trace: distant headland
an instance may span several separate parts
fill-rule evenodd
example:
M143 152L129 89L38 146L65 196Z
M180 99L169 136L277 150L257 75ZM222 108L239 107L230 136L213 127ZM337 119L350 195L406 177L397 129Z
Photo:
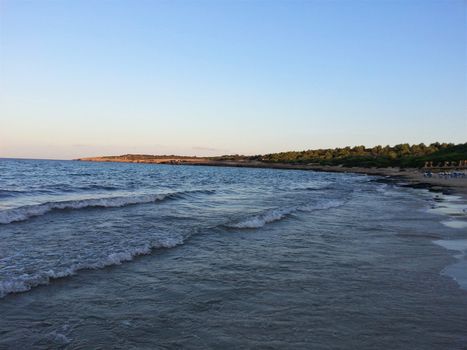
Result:
M401 144L393 146L377 146L370 148L364 146L284 152L250 156L238 155L227 155L212 157L130 154L115 156L89 157L77 159L78 161L139 163L204 166L219 166L305 170L335 172L346 172L386 176L387 180L397 182L402 179L406 186L422 188L467 196L467 178L454 178L442 175L457 171L465 172L467 168L467 144L437 143L427 145L423 144Z
M203 165L220 165L266 167L295 166L293 167L308 166L337 166L347 168L351 167L384 168L392 167L409 168L448 168L467 167L467 143L459 144L446 143L418 144L411 145L406 143L393 146L377 146L370 148L359 146L329 149L322 149L299 151L292 151L251 156L237 155L226 155L210 157L163 155L130 154L115 156L106 156L82 158L76 160L83 161L144 163Z

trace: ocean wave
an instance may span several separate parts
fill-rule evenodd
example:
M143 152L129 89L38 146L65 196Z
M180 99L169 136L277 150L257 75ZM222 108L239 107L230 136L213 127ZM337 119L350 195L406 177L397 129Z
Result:
M94 192L97 191L110 191L119 190L120 188L115 186L107 185L102 185L94 184L79 186L74 186L67 184L56 184L40 188L31 188L23 190L16 190L0 189L0 198L5 198L23 196L27 196L41 194L71 193L76 193L90 191Z
M270 209L260 214L252 216L244 220L234 223L225 225L230 228L251 229L258 228L265 226L266 224L281 220L287 217L296 212L306 212L318 210L323 210L340 207L344 205L346 201L340 200L329 200L331 201L322 202L314 204L307 205L294 207Z
M280 220L284 218L289 215L296 210L293 208L285 208L283 209L273 209L259 215L253 216L237 223L231 224L226 226L233 228L259 228L269 223Z
M124 262L132 260L137 256L150 254L154 249L171 248L183 244L184 240L180 237L174 238L167 237L159 240L155 243L149 243L130 249L120 252L109 253L106 257L94 262L83 262L77 263L65 268L59 269L50 269L46 271L42 271L32 274L25 274L0 281L0 298L12 293L26 292L37 286L49 284L51 280L62 278L76 274L79 270L100 269L109 266L122 264Z
M0 190L0 198L13 197L17 196L19 194L24 193L24 191L16 190L9 190L3 189L5 190Z
M72 340L71 338L70 338L65 334L69 328L68 325L63 325L60 330L55 330L49 333L44 337L46 341L51 342L59 346L65 346L73 341ZM62 333L59 332L61 331Z
M320 181L322 182L309 183L307 184L305 183L301 185L295 186L290 188L290 190L295 191L317 191L322 190L333 189L334 187L334 183L330 181Z
M47 187L48 190L66 192L71 192L92 191L102 191L100 190L109 191L121 189L118 187L109 185L89 184L90 185L75 186L67 184L58 184L56 185L52 185Z
M442 215L443 219L439 222L445 226L454 229L459 229L464 230L467 226L467 204L461 197L452 195L436 194L430 198L429 207L425 210L432 214Z
M432 242L448 250L456 251L467 254L467 239L458 239L448 240L442 239L444 240L435 240Z
M183 191L164 194L151 194L127 196L122 196L84 199L41 203L36 205L29 205L0 211L0 224L8 224L13 222L24 221L32 217L41 216L49 212L56 210L68 210L90 208L110 208L121 207L138 204L150 203L160 201L167 199L173 199L182 197L194 193L211 193L214 191L208 190L192 190L190 191Z
M315 191L330 190L334 189L333 185L327 184L329 185L321 186L313 186L297 187L292 190L301 191Z
M442 224L447 227L455 229L462 229L467 228L467 221L463 220L456 220L450 219L452 220L447 220L441 221L441 225Z
M346 200L332 199L334 200L330 200L313 204L297 207L297 211L307 211L324 210L342 207L343 206L345 205L347 201Z
M459 239L449 240L444 239L440 240L435 240L432 242L446 249L457 253L453 256L457 259L457 262L448 266L441 271L441 274L451 277L462 289L467 290L467 239Z

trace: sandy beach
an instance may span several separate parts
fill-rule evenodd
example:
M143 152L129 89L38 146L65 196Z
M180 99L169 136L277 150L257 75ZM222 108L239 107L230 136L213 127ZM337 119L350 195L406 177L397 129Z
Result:
M467 178L450 178L440 177L437 173L433 173L432 177L424 177L425 170L419 169L382 168L353 168L331 167L318 167L320 168L310 170L337 172L350 172L363 174L384 176L389 178L391 182L401 183L405 186L417 188L425 188L434 191L439 191L448 194L457 194L467 199Z

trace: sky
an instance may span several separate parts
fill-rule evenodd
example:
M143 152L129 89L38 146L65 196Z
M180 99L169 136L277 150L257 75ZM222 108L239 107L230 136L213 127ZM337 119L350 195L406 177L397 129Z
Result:
M133 153L190 155L259 154L292 150L400 143L467 142L467 2L462 0L326 1L235 1L77 0L73 1L29 0L0 0L0 157L72 159L77 157Z

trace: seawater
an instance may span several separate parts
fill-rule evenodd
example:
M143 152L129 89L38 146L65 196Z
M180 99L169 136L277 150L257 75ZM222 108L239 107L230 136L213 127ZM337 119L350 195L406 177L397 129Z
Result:
M236 349L240 348L297 349L461 349L467 346L466 206L461 198L394 186L370 176L270 169L260 169L0 159L0 348L61 348Z

